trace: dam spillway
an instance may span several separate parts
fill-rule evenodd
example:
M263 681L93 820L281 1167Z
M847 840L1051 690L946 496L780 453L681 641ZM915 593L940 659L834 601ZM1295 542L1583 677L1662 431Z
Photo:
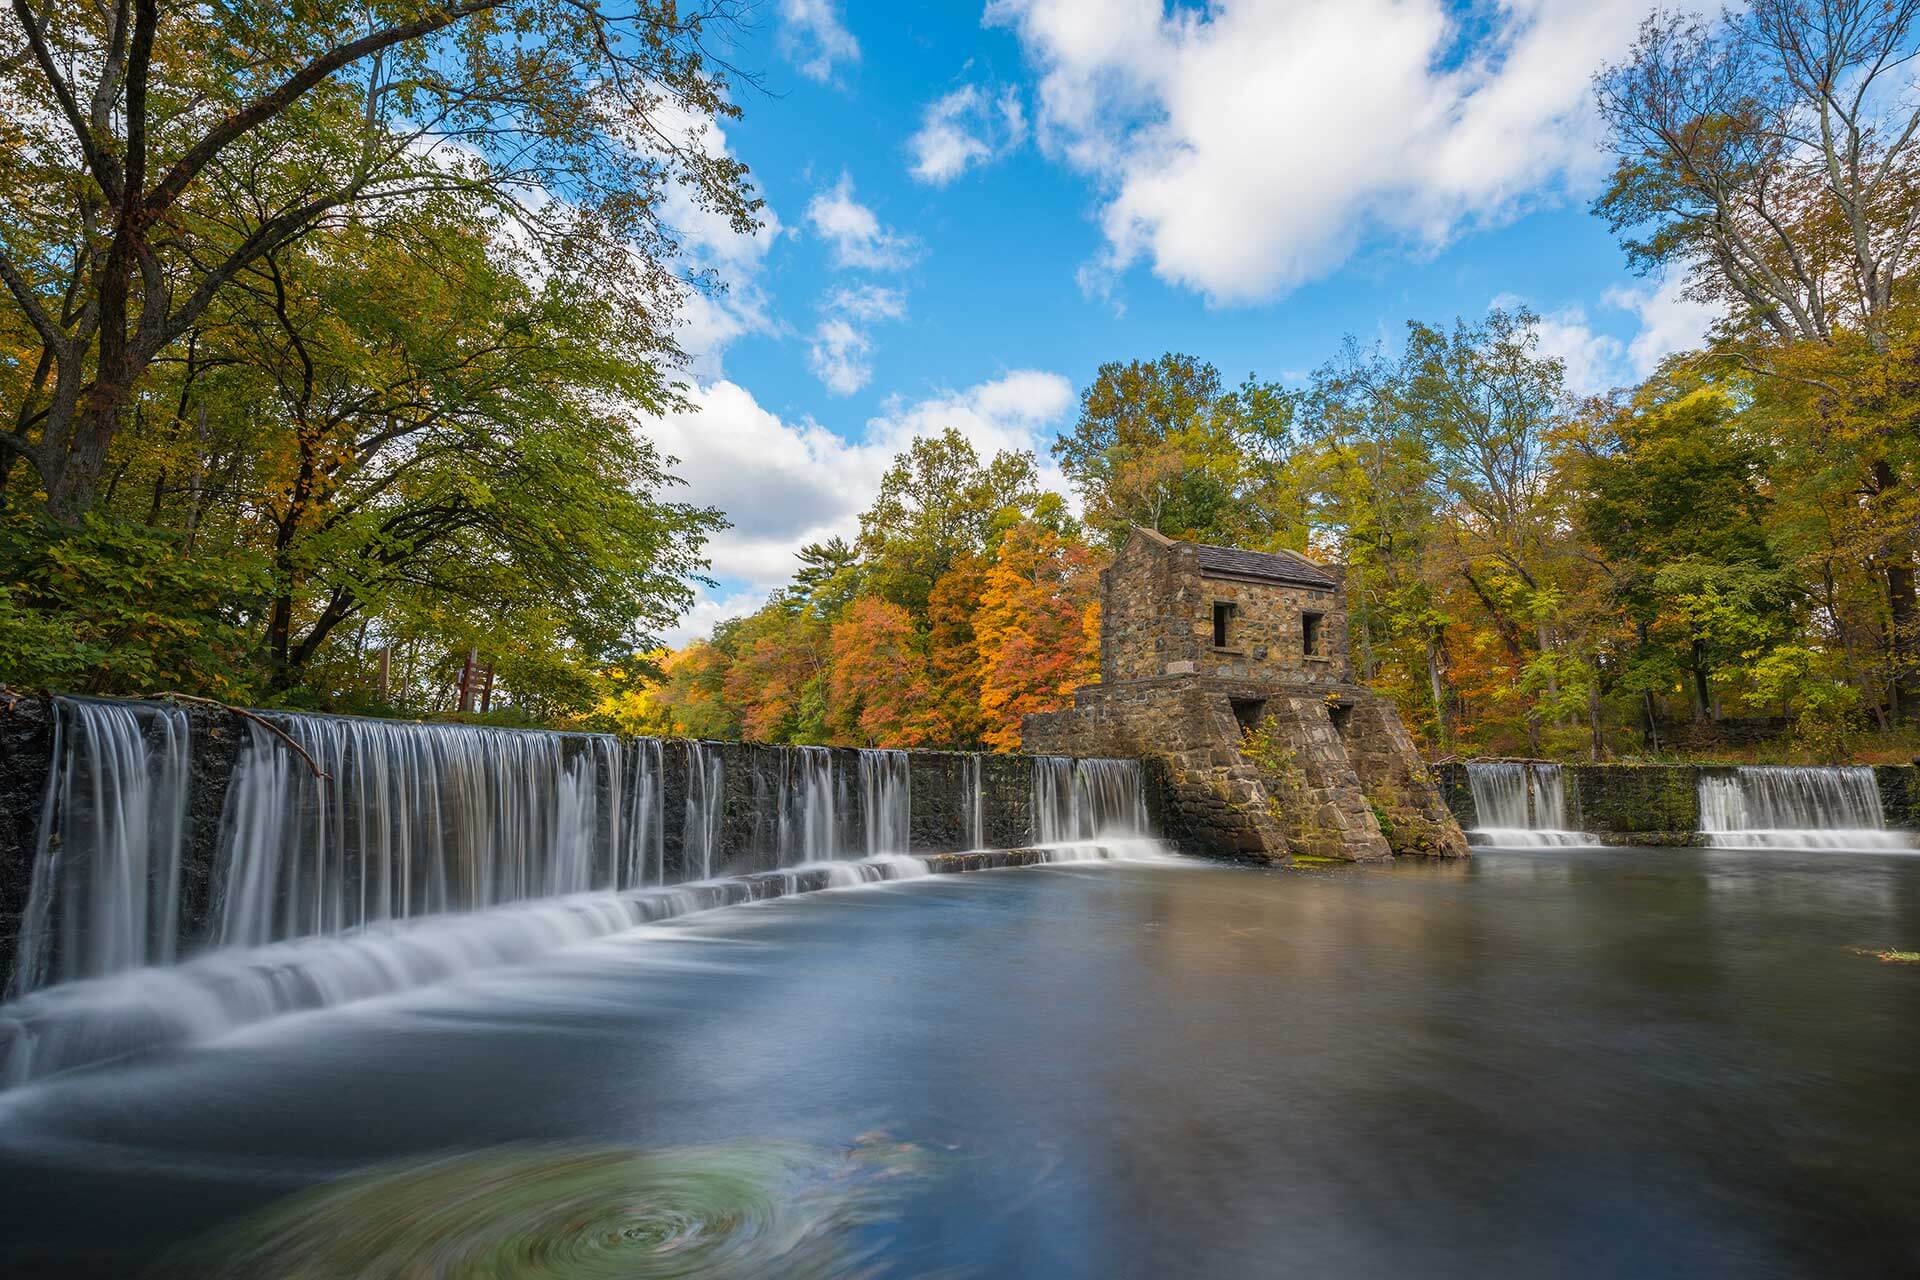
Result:
M1151 853L1146 776L1138 762L676 741L286 713L192 714L172 706L62 697L51 702L26 897L15 909L7 1004L0 1006L0 1081L15 1083L167 1043L197 1040L293 1011L336 1006L506 964L690 912L814 889L1036 861Z

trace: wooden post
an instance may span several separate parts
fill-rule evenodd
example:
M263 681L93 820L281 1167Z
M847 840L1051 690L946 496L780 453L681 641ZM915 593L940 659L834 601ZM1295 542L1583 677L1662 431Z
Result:
M491 707L491 698L494 682L494 667L490 661L484 669L481 686L479 708L481 714L487 714Z
M391 643L380 646L377 655L377 700L382 706L389 705L391 672Z

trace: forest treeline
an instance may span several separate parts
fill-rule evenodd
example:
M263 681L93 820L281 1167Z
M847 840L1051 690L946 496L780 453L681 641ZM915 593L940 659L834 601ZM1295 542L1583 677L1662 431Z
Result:
M1722 315L1703 349L1672 357L1637 387L1577 395L1525 309L1415 321L1392 343L1347 342L1307 379L1227 381L1201 352L1116 361L1095 371L1053 453L1072 494L1047 493L1032 455L980 456L954 431L917 439L892 465L856 536L798 549L795 578L758 610L673 653L656 640L691 604L720 515L683 493L639 424L676 404L674 318L689 291L710 286L678 230L697 218L749 233L761 210L744 170L704 128L732 116L740 75L710 51L730 6L316 3L285 12L50 1L16 5L0 27L0 94L14 104L0 143L0 681L124 695L183 690L232 700L415 716L451 714L489 688L496 717L797 742L1013 746L1022 714L1061 705L1095 672L1099 570L1131 526L1254 548L1293 548L1346 566L1356 668L1394 698L1432 751L1632 752L1761 731L1799 755L1832 759L1920 720L1920 621L1915 589L1920 341L1912 259L1920 215L1919 117L1908 98L1920 3L1757 1L1724 18L1655 13L1626 57L1594 80L1615 168L1596 205L1635 268L1676 280Z
M1032 459L1006 455L983 464L957 439L920 443L897 464L856 545L807 547L802 572L760 611L665 659L668 677L618 694L607 709L633 726L785 740L1012 746L1021 712L1060 706L1095 670L1099 567L1135 524L1210 543L1302 550L1345 566L1357 674L1394 696L1430 751L1586 755L1745 745L1757 735L1785 755L1831 760L1859 750L1867 734L1898 750L1920 710L1914 570L1920 433L1920 339L1912 262L1920 202L1910 81L1917 4L1757 2L1721 20L1656 12L1623 62L1601 69L1594 85L1616 167L1593 212L1609 222L1636 268L1677 277L1722 316L1704 350L1670 357L1642 384L1599 396L1573 394L1563 361L1543 351L1539 319L1519 308L1448 323L1412 322L1395 344L1351 341L1301 385L1227 384L1206 360L1181 353L1102 366L1053 452L1081 502L1078 520L1032 487Z

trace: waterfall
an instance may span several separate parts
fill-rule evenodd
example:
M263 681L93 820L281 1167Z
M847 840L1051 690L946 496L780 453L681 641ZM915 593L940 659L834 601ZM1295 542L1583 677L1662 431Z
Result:
M757 771L753 822L730 821L724 748L686 742L680 856L670 873L666 852L668 745L660 740L270 712L245 721L212 838L204 918L185 867L191 765L188 716L177 709L67 697L54 702L52 761L8 1001L0 1010L0 1087L170 1044L207 1040L253 1022L411 989L477 970L518 963L670 916L794 892L990 867L1161 855L1157 841L1130 838L1147 830L1142 769L1136 762L1061 758L1035 761L1035 825L1055 841L1050 848L912 856L911 757L901 750L865 750L846 768L824 747L781 752L777 767ZM965 757L951 839L985 845L984 761ZM749 828L776 852L780 869L722 878L722 856L775 852L736 848Z
M719 850L725 806L723 761L719 753L703 742L687 742L687 784L682 833L683 877L707 879L712 878L714 857Z
M1073 759L1065 756L1034 757L1032 768L1033 841L1038 845L1058 844L1077 837L1079 824L1074 805L1076 793L1073 783Z
M628 810L629 823L625 844L626 859L618 888L665 884L664 847L664 766L663 745L657 738L642 738L633 743L632 783L633 799Z
M835 782L831 750L821 746L802 746L783 753L783 781L779 800L780 864L784 866L833 860L840 856Z
M907 854L911 843L911 807L908 754L901 750L861 749L858 754L866 855Z
M1138 761L1110 759L1075 759L1068 757L1036 757L1033 764L1033 802L1035 842L1048 845L1110 837L1144 836L1150 831L1145 802L1144 770Z
M173 959L176 945L189 770L189 722L184 710L62 697L53 703L53 760L44 795L26 906L22 917L8 999L50 983L105 975Z
M1472 831L1486 843L1505 846L1554 846L1592 844L1595 837L1578 829L1577 815L1570 813L1562 765L1542 762L1467 762L1466 769L1479 823Z
M1145 802L1144 769L1138 760L1085 759L1077 762L1075 769L1075 807L1080 816L1079 839L1090 839L1114 835L1144 835L1149 828Z
M963 757L963 787L967 813L967 841L969 849L981 849L985 844L984 802L982 781L983 761L977 753Z
M1824 848L1847 849L1910 848L1913 842L1903 833L1887 831L1874 772L1870 767L1742 766L1730 772L1702 772L1697 785L1701 828L1711 846L1735 848Z
M473 910L532 898L615 887L641 854L626 846L634 824L621 822L627 774L617 740L609 737L275 713L270 718L281 734L252 722L228 795L216 864L215 945L247 946L350 929L430 913ZM658 790L658 771L637 769L639 789Z

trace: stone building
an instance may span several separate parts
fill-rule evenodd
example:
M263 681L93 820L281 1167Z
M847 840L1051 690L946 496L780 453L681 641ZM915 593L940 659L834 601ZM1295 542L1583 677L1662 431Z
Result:
M1400 854L1466 856L1466 841L1391 704L1354 681L1349 656L1344 587L1336 570L1291 552L1261 553L1174 540L1137 528L1104 576L1100 683L1080 689L1070 710L1026 717L1022 748L1033 753L1135 756L1154 762L1163 778L1167 836L1188 850L1274 863L1303 856L1368 862Z

